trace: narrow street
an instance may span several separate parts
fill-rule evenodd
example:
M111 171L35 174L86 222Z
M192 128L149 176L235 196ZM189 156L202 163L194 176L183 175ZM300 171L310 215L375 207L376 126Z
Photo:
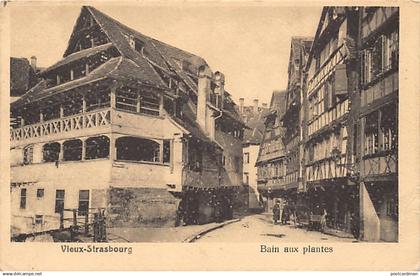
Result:
M356 242L356 239L346 238L342 238L326 234L316 231L308 231L305 229L298 228L293 225L274 225L271 219L271 214L254 214L256 215L245 216L241 221L227 225L223 227L210 232L202 236L194 242L211 242L292 242Z

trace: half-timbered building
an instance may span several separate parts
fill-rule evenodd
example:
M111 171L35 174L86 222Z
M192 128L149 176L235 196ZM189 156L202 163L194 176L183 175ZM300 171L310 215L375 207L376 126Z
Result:
M92 7L85 6L78 17L62 59L38 74L43 80L11 105L11 115L17 122L10 129L11 157L11 182L12 224L17 232L25 233L57 228L62 210L77 209L80 216L92 209L102 208L106 210L109 226L164 226L176 223L203 223L218 219L230 218L234 208L241 205L234 200L242 179L242 149L243 123L228 92L224 91L224 75L219 72L213 73L204 59L144 35L120 23ZM66 226L72 214L64 212Z
M265 210L269 211L272 207L276 199L281 199L285 191L286 175L286 160L284 142L283 144L284 129L282 125L281 119L284 114L286 105L286 91L273 91L269 110L265 117L264 125L265 124L264 134L260 146L258 157L256 164L257 168L257 188L259 193L262 197L265 206Z
M357 184L348 179L348 163L354 160L352 150L348 147L349 137L349 132L353 133L353 125L348 123L350 104L350 92L354 91L357 80L355 76L357 69L354 65L354 46L358 33L358 14L356 9L340 7L325 7L322 12L306 68L307 73L305 97L306 127L304 140L305 146L305 180L309 206L313 214L322 214L325 209L327 213L327 225L332 228L339 229L349 232L357 231L359 205Z
M286 172L284 179L284 197L288 200L290 205L301 205L301 196L297 194L305 191L304 187L303 170L304 146L301 142L303 139L303 130L304 110L303 106L304 78L304 70L309 54L313 39L308 37L292 37L288 69L288 84L286 96L286 107L285 112L281 119L282 125L285 131L282 138L285 148Z
M399 44L399 7L368 7L361 9L361 35L359 44L360 48L360 107L356 137L357 143L356 153L359 162L360 180L361 232L361 238L367 240L398 241L398 102L399 80L398 76Z

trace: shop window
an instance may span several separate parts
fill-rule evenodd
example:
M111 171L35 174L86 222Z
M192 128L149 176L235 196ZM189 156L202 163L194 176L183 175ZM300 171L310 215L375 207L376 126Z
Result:
M38 189L37 190L37 199L42 199L44 196L44 189L42 188Z
M60 213L64 211L64 204L65 194L65 190L56 190L55 205L55 213Z
M56 162L59 160L60 150L60 145L58 142L54 142L52 143L48 143L43 146L43 161L46 162Z
M92 159L107 158L109 155L109 150L110 142L108 137L106 136L99 136L95 137L91 137L87 139L86 139L85 143L86 151L85 159L90 160L88 159Z
M78 139L73 139L75 140L69 140L64 142L63 145L63 160L66 161L72 161L81 160L82 158L82 141Z
M22 188L21 190L20 197L20 209L26 209L27 192L27 189L26 188Z
M79 193L78 213L81 216L88 214L89 210L89 190L80 190Z
M117 160L143 161L152 162L160 162L160 144L152 140L135 137L121 137L116 140L117 156ZM166 155L169 155L168 151Z
M32 164L33 162L33 145L28 145L30 146L26 146L23 150L23 164L27 165L28 164Z

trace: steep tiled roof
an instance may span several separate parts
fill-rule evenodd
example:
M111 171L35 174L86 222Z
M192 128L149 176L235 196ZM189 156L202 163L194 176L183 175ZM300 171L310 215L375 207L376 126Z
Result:
M76 61L93 56L101 52L109 49L113 47L112 43L108 43L99 46L82 50L71 54L65 57L53 65L47 68L40 72L41 75L45 74L46 72L54 70L62 66L73 62Z
M243 143L246 144L259 144L261 143L263 139L264 129L264 119L267 114L268 114L269 110L266 108L257 113L253 112L250 114L248 114L248 119L246 124L249 129L246 129L244 133Z

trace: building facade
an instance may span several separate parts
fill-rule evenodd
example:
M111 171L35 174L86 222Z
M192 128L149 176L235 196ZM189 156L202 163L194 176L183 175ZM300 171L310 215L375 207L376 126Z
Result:
M281 122L284 129L283 141L285 148L285 154L286 166L284 180L284 197L290 206L298 208L306 203L302 201L301 193L304 192L304 169L303 165L304 155L304 144L302 143L303 137L304 109L302 104L304 95L304 71L306 63L308 59L313 39L309 37L292 37L288 69L288 84L286 96L286 107L285 112L281 119Z
M80 217L97 209L106 210L109 226L171 226L182 223L194 224L231 218L234 210L242 206L238 193L242 180L242 141L244 125L229 94L224 88L224 75L219 72L213 73L204 59L144 35L125 26L94 8L86 6L81 10L62 60L40 72L41 81L11 105L11 116L17 123L11 126L11 188L12 232L27 233L59 228L59 215L64 215L66 227L74 209Z
M354 154L349 146L353 125L349 120L350 102L349 98L357 87L357 69L354 56L351 52L358 35L358 12L347 8L325 7L322 13L307 65L307 84L305 96L306 118L305 123L306 131L304 139L305 147L305 188L307 192L309 209L314 213L321 215L325 209L327 213L327 225L331 228L342 230L350 233L357 232L357 225L359 209L357 184L349 180L347 163L354 162Z
M260 146L264 133L264 118L268 111L267 103L262 103L261 107L258 104L258 99L253 99L253 105L245 106L244 103L244 98L239 98L239 111L245 124L246 124L247 128L244 132L243 145L243 184L248 187L248 209L252 212L260 212L263 208L263 203L257 187L257 169L256 164Z
M357 129L355 136L357 142L356 153L361 178L360 187L361 231L361 238L369 240L398 241L398 102L399 80L398 76L399 46L399 7L372 7L361 9L361 35L359 43L360 49L360 105L358 114Z
M269 198L282 198L293 205L299 220L299 209L305 209L308 214L320 215L326 212L327 228L344 231L362 240L371 241L398 241L398 99L399 9L392 7L324 7L313 42L307 38L292 38L288 88L284 101L285 109L280 117L271 107L266 119L265 134L258 158L258 191ZM270 133L277 128L281 129L279 136L282 142L281 151L271 150Z
M257 187L263 201L265 211L270 211L276 200L284 197L286 177L286 167L287 163L285 149L283 141L284 134L284 130L281 119L285 112L287 91L274 91L271 99L270 108L264 119L264 125L265 125L263 138L260 147L258 157L256 164L257 168Z

